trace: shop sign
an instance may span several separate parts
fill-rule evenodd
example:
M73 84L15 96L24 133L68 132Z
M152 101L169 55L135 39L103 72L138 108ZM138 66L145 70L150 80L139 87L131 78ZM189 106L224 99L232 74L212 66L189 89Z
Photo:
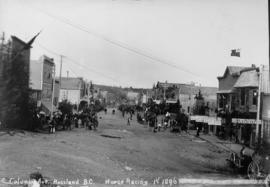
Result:
M209 125L215 125L220 126L222 124L222 120L221 118L213 117L206 116L202 116L194 115L196 116L192 116L191 115L190 120L202 123L207 123Z
M243 124L256 124L256 121L258 120L254 119L246 119L236 118L232 118L232 123ZM261 120L259 120L259 124L261 124Z

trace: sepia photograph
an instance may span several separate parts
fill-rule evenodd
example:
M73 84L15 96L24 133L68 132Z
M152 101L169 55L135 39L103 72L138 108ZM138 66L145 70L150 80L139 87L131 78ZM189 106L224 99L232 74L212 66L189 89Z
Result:
M270 187L270 93L269 0L20 0L0 0L0 187L86 187L103 186L186 187Z

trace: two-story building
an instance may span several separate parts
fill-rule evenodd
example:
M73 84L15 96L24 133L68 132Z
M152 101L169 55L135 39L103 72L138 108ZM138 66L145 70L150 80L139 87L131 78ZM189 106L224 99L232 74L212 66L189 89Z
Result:
M32 91L32 98L37 101L37 105L42 108L43 112L49 113L55 110L56 105L57 104L53 102L54 98L54 89L55 85L54 80L54 69L55 67L54 60L44 55L42 56L41 56L39 60L32 60L30 63L30 85L29 85Z
M60 89L59 101L61 101L66 100L75 105L79 105L82 98L85 96L87 88L86 89L86 84L82 77L63 77L61 78Z
M235 98L236 96L234 90L235 90L234 86L240 75L241 70L248 69L249 67L232 66L228 66L225 71L223 75L218 77L218 86L217 99L217 103L218 111L225 111L226 107L230 112L232 108L232 106L235 106Z
M262 94L268 92L262 84L269 84L269 81L266 83L268 79L265 78L269 76L269 71L264 71L265 67L259 68L254 65L250 67L227 67L223 76L218 78L219 82L219 90L217 94L217 98L219 110L219 115L224 118L223 130L227 137L233 137L236 141L252 146L255 142L255 138L257 118L257 112L261 113L261 106L259 109L258 104L262 106L263 102L258 101L259 93L259 87ZM258 121L261 125L261 120ZM261 119L261 115L258 116Z
M187 113L192 114L193 109L196 99L195 101L196 94L198 94L200 89L201 93L204 97L206 105L208 105L211 110L211 112L214 112L216 108L216 92L219 90L215 87L196 86L195 84L168 83L168 82L161 83L163 82L158 82L153 91L154 93L154 99L159 100L165 100L170 103L175 103L179 100L181 106Z

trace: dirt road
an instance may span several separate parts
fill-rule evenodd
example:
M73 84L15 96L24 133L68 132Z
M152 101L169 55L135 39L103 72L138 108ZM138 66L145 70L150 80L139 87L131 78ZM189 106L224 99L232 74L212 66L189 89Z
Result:
M90 131L83 128L73 128L72 131L59 131L54 134L45 134L25 132L16 134L13 136L0 131L0 178L4 178L8 179L12 178L27 179L32 172L38 171L48 178L61 181L66 180L80 180L80 182L86 179L90 182L104 184L105 182L127 180L127 179L148 181L150 184L159 177L163 179L170 178L178 178L182 177L191 178L223 179L236 177L231 175L227 168L225 160L228 155L228 153L206 142L184 133L180 135L165 131L154 133L145 126L137 123L135 119L131 120L131 125L127 127L127 120L118 113L112 116L109 110L108 114L100 113L99 126L97 131Z

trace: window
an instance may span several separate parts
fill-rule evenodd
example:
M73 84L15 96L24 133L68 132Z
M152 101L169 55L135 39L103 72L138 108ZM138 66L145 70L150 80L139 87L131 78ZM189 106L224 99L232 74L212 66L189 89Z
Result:
M51 74L49 73L48 72L47 78L50 79L51 78Z
M257 90L253 90L253 96L252 103L253 105L257 105L257 101L258 95Z
M245 90L243 89L241 89L241 104L242 106L245 105Z
M223 108L223 101L224 99L222 93L219 97L219 108Z

